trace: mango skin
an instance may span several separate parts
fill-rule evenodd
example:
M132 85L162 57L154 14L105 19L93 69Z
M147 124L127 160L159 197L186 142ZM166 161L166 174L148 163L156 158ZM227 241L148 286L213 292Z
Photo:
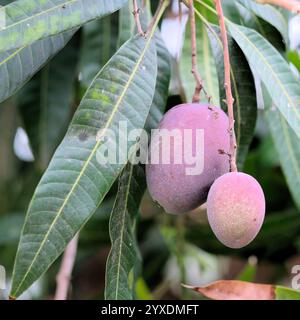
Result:
M222 176L215 181L209 191L207 202L207 212L209 223L218 240L226 246L232 248L241 248L249 244L257 235L263 223L265 214L265 199L263 191L259 183L251 176L247 174L239 172L231 172Z
M152 198L162 206L167 213L178 214L190 211L196 208L206 202L208 191L215 179L229 171L229 160L227 154L222 154L221 150L228 152L229 148L228 119L227 115L219 108L205 104L181 104L169 110L164 116L158 127L160 129L178 129L182 131L191 128L194 136L196 129L204 129L204 169L202 173L197 175L187 175L185 169L192 167L186 163L178 164L174 164L174 161L169 164L146 164L146 174L148 189ZM175 152L182 152L173 141L170 144L171 153L172 155L175 147ZM160 144L159 149L163 148Z

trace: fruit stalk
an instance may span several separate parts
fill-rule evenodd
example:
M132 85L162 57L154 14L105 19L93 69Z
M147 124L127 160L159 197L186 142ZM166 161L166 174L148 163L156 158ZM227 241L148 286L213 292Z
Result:
M145 33L144 32L142 28L139 15L140 11L140 9L139 9L137 4L137 0L133 0L133 13L134 17L138 32L140 35L144 36Z
M225 82L224 85L226 92L226 99L228 110L229 123L230 145L229 157L230 159L230 167L232 172L237 172L236 157L236 149L237 151L236 138L234 128L234 117L233 106L234 100L232 95L231 86L231 70L229 52L228 45L228 41L224 17L221 2L221 0L215 0L216 9L218 14L219 22L221 33L221 37L223 45L224 59Z

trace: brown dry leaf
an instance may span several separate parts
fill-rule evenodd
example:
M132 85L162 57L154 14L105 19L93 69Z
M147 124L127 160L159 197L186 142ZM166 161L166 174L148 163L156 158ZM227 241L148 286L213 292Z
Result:
M273 285L263 284L258 284L247 282L235 280L221 280L212 283L207 286L203 287L198 287L183 285L185 287L193 290L203 295L208 298L216 300L275 300L275 288Z

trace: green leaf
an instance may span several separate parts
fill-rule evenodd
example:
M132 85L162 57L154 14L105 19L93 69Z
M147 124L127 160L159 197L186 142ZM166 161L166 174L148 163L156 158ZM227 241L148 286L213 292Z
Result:
M135 166L128 164L119 179L119 187L115 204L111 214L110 225L110 232L112 244L112 248L107 262L105 294L106 299L133 299L135 286L141 262L139 250L135 238L135 228L140 202L146 188L144 170L139 166ZM157 52L158 67L155 93L145 127L149 133L151 129L156 128L163 115L167 100L170 77L170 62L168 52L158 32L155 36Z
M70 31L42 40L38 41L33 44L18 49L0 53L0 77L1 81L0 92L0 102L4 101L13 94L29 80L45 63L65 46L75 33L75 31Z
M282 168L288 184L290 190L294 200L299 210L300 210L300 139L290 127L284 118L280 113L276 105L276 102L271 99L269 94L263 89L264 94L265 112L265 116L270 129L271 134L278 153Z
M232 36L243 51L251 66L259 76L264 83L269 93L276 104L279 110L296 133L300 138L300 84L291 71L289 65L272 45L259 34L256 31L228 22L227 25Z
M0 52L20 48L29 45L36 41L74 28L94 19L110 14L119 9L125 4L127 0L19 0L5 6L6 22L6 28L0 31Z
M288 43L288 22L284 15L275 7L271 5L266 4L262 5L262 4L255 3L255 1L245 0L238 0L236 5L240 5L250 10L257 16L261 18L270 24L278 30L282 36L286 43ZM255 20L255 16L253 19Z
M243 267L242 271L240 272L236 278L236 280L245 281L255 281L256 274L257 272L257 266L256 262L254 263L252 263L252 259L256 260L256 258L254 257L249 257L247 264Z
M228 42L230 54L231 69L232 91L234 100L235 129L238 151L238 168L241 169L242 167L254 134L257 115L257 105L255 91L255 85L251 70L243 53L232 38L228 37ZM220 36L219 30L216 26L214 29L215 33L209 32L212 47L212 51L215 58L215 62L218 70L220 96L222 109L227 112L226 96L224 84L224 67L223 48Z
M300 300L300 291L296 290L286 287L280 286L276 286L275 289L276 300Z
M75 38L49 63L20 91L19 98L19 105L25 126L38 166L41 170L45 170L54 152L65 133L72 114L73 87L76 74L76 69L78 58L78 46L77 39Z
M157 79L154 97L152 103L148 117L145 126L145 128L149 133L152 128L153 129L157 128L159 122L162 118L165 111L168 96L168 92L171 75L171 62L169 53L165 46L160 34L157 31L155 37L156 42L157 54L157 61L158 65L157 74Z
M102 201L127 162L129 156L123 147L130 151L136 142L124 140L124 135L119 133L119 127L120 121L126 121L128 131L143 128L150 108L154 93L157 70L156 51L153 39L154 29L147 39L139 36L134 37L125 44L119 50L98 74L89 88L76 112L66 136L56 152L47 170L39 183L29 207L16 258L11 295L17 297L45 272L61 253L69 242L88 220ZM116 149L121 148L119 155L123 155L125 161L118 161L114 164L101 164L98 158L105 155L105 149L110 150L115 149L110 139L104 145L102 141L108 133L114 133L116 137Z
M118 46L120 46L124 43L133 35L135 27L135 25L132 12L133 12L133 3L134 2L130 1L128 3L119 10L119 31L118 42Z
M285 50L285 43L288 43L283 37L281 33L272 24L268 23L266 19L261 18L258 16L251 10L245 7L237 2L236 5L237 8L240 13L240 22L236 23L255 30L263 36L267 40L282 54Z
M288 60L296 67L299 72L300 72L300 57L297 51L289 51L287 54Z
M139 165L133 165L128 162L119 179L119 186L116 200L111 214L110 223L110 235L112 243L112 247L107 261L106 270L106 275L105 298L108 300L128 300L134 298L135 285L137 277L137 270L141 259L135 235L139 206L146 186L145 182L144 171Z
M197 47L198 69L202 79L204 87L208 94L212 97L211 101L214 105L219 106L220 104L219 99L218 80L216 68L213 57L207 32L204 24L199 20L197 20ZM186 33L183 48L182 54L180 60L180 69L182 81L186 96L188 101L192 101L193 96L195 87L195 80L191 72L192 67L191 62L191 48L190 29L188 25L187 26ZM201 101L208 101L202 90L201 95Z
M148 286L144 279L140 277L137 281L136 288L136 299L139 300L154 300L154 298L151 292L151 290Z
M82 33L82 42L80 58L80 80L86 89L90 84L98 72L107 62L115 52L117 48L118 24L118 17L117 12L100 20L93 21L83 26Z

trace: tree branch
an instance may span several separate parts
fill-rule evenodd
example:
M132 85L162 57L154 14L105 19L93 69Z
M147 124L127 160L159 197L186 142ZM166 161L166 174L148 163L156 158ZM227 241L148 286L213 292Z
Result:
M300 5L299 1L293 0L256 0L257 3L264 4L269 4L279 6L295 13L300 14Z
M216 9L218 14L219 22L221 33L221 37L223 45L224 58L225 80L224 86L226 91L226 98L228 110L229 122L229 129L228 129L230 136L230 149L229 153L230 161L230 167L231 171L235 172L237 171L236 160L236 149L237 149L235 133L234 128L234 117L233 106L234 100L232 95L231 86L231 70L229 52L228 45L228 41L225 23L221 2L221 0L215 0Z
M189 14L190 18L191 38L192 62L192 69L191 71L194 76L196 83L195 91L193 97L193 102L195 103L199 103L201 90L204 92L209 102L210 102L211 98L207 93L204 88L203 85L203 81L198 71L197 52L197 44L196 31L195 12L193 0L189 0Z
M140 8L139 10L137 3L137 0L133 0L133 13L135 21L137 28L139 34L143 36L145 35L144 30L143 32L142 28L139 16L140 12Z
M70 242L66 248L65 252L64 253L61 266L58 274L56 278L57 285L56 290L55 296L54 300L66 300L67 298L70 284L72 271L76 257L77 249L79 234L76 234L75 236Z

